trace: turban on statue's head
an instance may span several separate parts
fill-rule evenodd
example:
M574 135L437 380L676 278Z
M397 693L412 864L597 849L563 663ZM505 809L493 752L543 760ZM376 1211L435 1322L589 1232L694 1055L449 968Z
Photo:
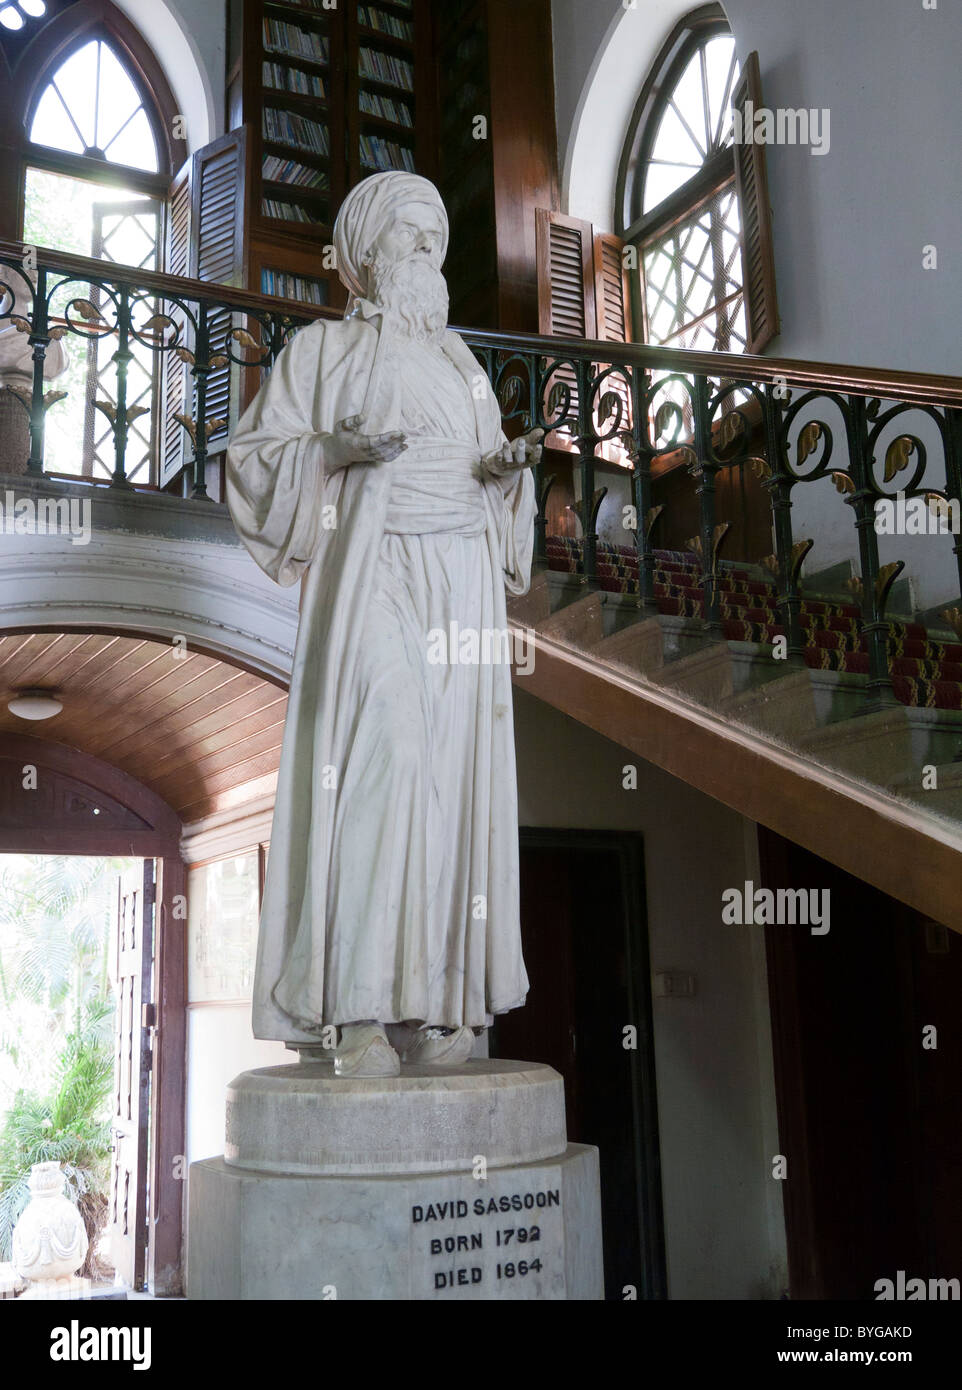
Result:
M367 177L353 188L342 203L334 227L334 239L339 277L353 297L363 297L367 289L367 273L363 262L386 224L394 217L400 207L409 203L426 203L440 211L442 223L442 262L446 253L448 241L448 218L440 195L435 185L425 178L402 171L385 171Z

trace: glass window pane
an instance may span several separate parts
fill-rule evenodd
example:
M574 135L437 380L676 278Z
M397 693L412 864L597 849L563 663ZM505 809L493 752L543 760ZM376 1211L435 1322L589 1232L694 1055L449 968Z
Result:
M141 106L127 124L105 148L105 153L110 161L156 173L158 165L155 142L146 113Z
M108 44L92 39L61 65L41 99L31 129L31 138L34 142L73 153L85 153L94 149L112 162L155 173L159 167L158 152L149 121L132 78Z
M711 39L689 59L679 80L669 94L660 115L648 165L644 172L643 214L649 212L685 184L713 153L731 141L731 99L738 76L734 42L730 35L720 35Z
M33 142L72 153L83 154L84 146L69 116L62 100L53 87L48 87L41 98L36 111L29 137Z
M54 82L87 147L93 146L95 142L95 127L97 64L98 51L101 46L98 42L92 41L82 47L62 64L55 75Z
M682 119L683 124L690 128L691 135L696 139L701 155L706 155L708 148L708 140L705 114L704 91L700 54L696 52L687 65L670 98Z
M719 37L712 40L706 45L705 54L713 146L717 148L721 146L725 132L730 123L731 98L738 79L738 65L735 59L734 39L728 37Z
M141 105L140 98L128 74L109 47L101 44L100 85L97 93L98 103L98 143L100 148L105 150L134 112Z
M662 164L651 164L647 171L643 211L647 212L658 205L679 188L691 177L693 167L674 166Z
M742 264L737 232L737 209L733 191L729 187L716 196L705 209L674 229L645 253L645 283L651 342L681 347L704 346L711 350L742 350L745 337L737 331L737 299L726 305L730 296L737 295L742 286Z
M700 149L683 123L680 115L673 106L669 106L662 117L652 150L652 159L672 163L681 163L699 168L703 161L704 151Z
M160 203L125 189L30 168L25 181L24 241L85 256L97 254L110 261L156 269ZM94 477L109 477L113 467L113 445L109 422L102 412L89 408L88 396L112 403L116 398L116 365L111 362L117 339L108 337L98 345L69 332L63 340L70 361L65 373L57 378L55 389L68 391L67 397L52 407L46 417L46 465L49 471L79 476L88 461ZM146 482L148 447L152 416L144 416L137 421L129 442L127 460L128 475ZM153 367L150 349L138 344L128 371L128 404L135 404ZM94 288L74 281L52 295L51 310L54 316L62 315L67 301L78 296L101 302L104 316L110 318L109 302ZM141 403L152 404L149 391Z

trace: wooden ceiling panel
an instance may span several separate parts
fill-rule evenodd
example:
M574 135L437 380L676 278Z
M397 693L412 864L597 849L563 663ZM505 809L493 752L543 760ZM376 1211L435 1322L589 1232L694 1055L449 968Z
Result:
M109 759L122 753L124 744L133 739L139 739L146 743L154 734L188 726L202 715L196 713L204 705L215 711L234 699L238 687L235 677L256 682L256 677L250 677L214 661L189 680L178 678L176 674L141 691L118 697L118 709L98 727L92 736L101 755ZM136 728L132 727L130 715L134 711L137 717Z
M283 719L287 699L280 690L274 689L273 699L263 691L262 683L258 682L256 688L232 697L228 696L215 707L219 691L204 700L145 726L141 733L130 733L111 744L103 755L108 761L115 761L136 745L142 754L160 760L185 747L192 748L195 740L218 735L226 739L232 737L236 726L248 727L246 721L251 720L251 729L262 727L266 711L272 711L271 720Z
M19 734L81 749L127 772L164 799L186 822L242 804L275 784L288 697L278 686L208 654L191 652L180 658L170 643L121 635L70 633L19 633L0 636L0 733ZM19 719L6 708L15 694L28 687L48 690L64 703L60 714L42 722Z

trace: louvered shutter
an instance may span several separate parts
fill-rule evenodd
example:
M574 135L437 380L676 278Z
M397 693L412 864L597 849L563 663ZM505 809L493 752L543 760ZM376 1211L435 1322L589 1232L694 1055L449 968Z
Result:
M593 231L591 223L540 208L536 212L536 243L538 268L539 330L542 334L578 339L594 338L596 334ZM569 414L576 419L579 409L576 376L570 367L559 367L547 382L546 418L557 418L561 405L551 397L564 385L570 392ZM572 424L558 434L550 431L545 443L552 447L578 432Z
M771 221L765 145L746 138L734 145L736 186L739 203L747 333L747 352L758 353L778 334L780 327L777 305ZM749 55L733 98L733 108L742 114L741 128L747 137L745 115L747 102L751 101L755 111L764 106L757 51Z
M594 338L596 329L593 233L591 223L539 208L536 212L536 229L539 299L539 332L546 334L575 338Z
M180 471L185 461L185 431L173 415L184 412L189 384L187 366L172 352L165 352L163 356L162 415L160 439L159 486L166 487ZM171 184L168 206L165 248L165 270L167 274L180 277L188 275L190 255L190 235L191 161L188 160ZM179 328L178 343L185 343L184 315L175 306L168 304L166 310Z
M610 234L598 234L594 239L594 269L597 336L602 341L631 342L630 300L624 261L624 243L621 238Z
M238 287L243 285L243 247L246 129L242 127L213 142L195 155L192 176L192 273L195 278ZM226 423L208 436L208 448L225 447L231 416L231 381L234 374L230 366L224 366L210 373L207 379L207 421L220 419ZM226 310L212 314L209 322L213 352L223 351L225 337L232 325L232 315Z
M594 236L593 251L594 286L596 310L596 337L601 340L625 343L631 340L629 297L626 272L624 268L624 241L613 234L598 234ZM603 418L599 415L599 428L604 432L613 429L623 430L629 428L631 423L630 387L622 376L615 374L609 378L601 394L602 399L606 391L613 391L621 401L621 412L616 423L607 412Z

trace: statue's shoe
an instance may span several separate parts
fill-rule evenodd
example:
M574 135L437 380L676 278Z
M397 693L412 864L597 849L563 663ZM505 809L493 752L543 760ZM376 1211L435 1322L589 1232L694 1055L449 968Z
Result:
M389 1042L383 1027L379 1024L346 1025L341 1031L341 1039L335 1053L334 1065L335 1075L342 1077L392 1077L400 1074L400 1057Z
M419 1030L413 1042L404 1055L404 1062L452 1067L461 1065L470 1057L474 1044L474 1033L470 1027L460 1027L450 1032L434 1027L426 1027Z

